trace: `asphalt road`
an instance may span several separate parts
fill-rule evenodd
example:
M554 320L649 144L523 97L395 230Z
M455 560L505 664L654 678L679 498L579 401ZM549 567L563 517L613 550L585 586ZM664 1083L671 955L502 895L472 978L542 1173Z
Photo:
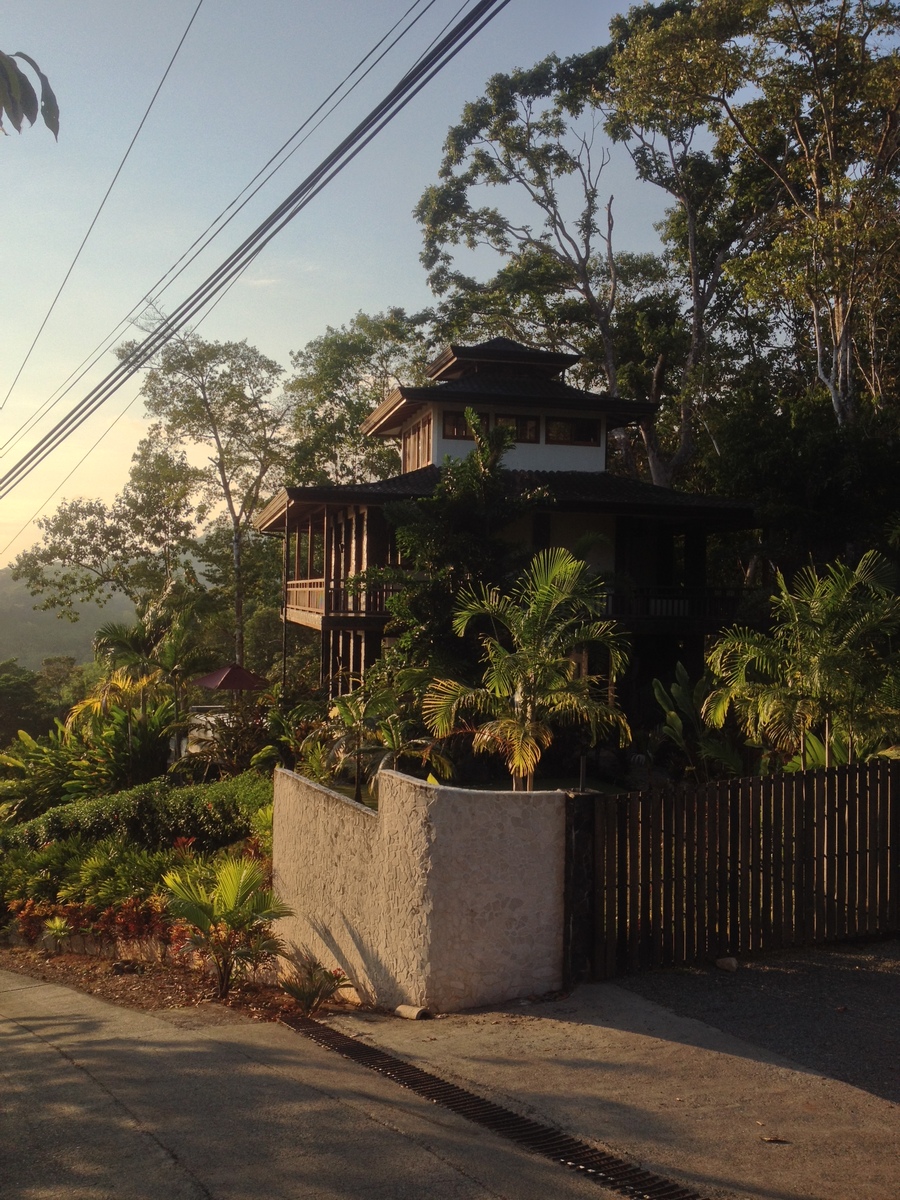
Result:
M512 1200L610 1200L605 1189L529 1154L277 1025L246 1022L225 1011L179 1010L162 1015L116 1007L74 990L0 971L0 1079L3 1093L0 1120L0 1197L4 1200L323 1200L486 1200L490 1197Z

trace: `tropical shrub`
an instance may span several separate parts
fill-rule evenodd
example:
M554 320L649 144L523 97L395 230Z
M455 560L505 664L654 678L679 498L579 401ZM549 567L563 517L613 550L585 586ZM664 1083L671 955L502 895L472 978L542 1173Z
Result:
M739 775L743 767L741 754L724 733L715 733L705 722L702 715L703 705L713 687L713 679L706 673L693 685L684 665L680 661L676 666L676 678L667 690L658 678L652 684L655 698L664 713L664 721L660 731L662 737L677 750L687 772L694 778L704 782L721 775Z
M311 1018L328 1001L332 999L342 989L354 986L352 982L340 968L328 969L308 950L304 950L294 961L292 973L282 977L279 982L284 990L294 999L303 1015Z
M272 781L254 772L209 784L173 787L162 778L113 795L77 801L51 809L40 817L2 832L0 846L20 845L33 847L78 836L94 842L113 836L125 837L136 846L151 850L172 847L178 838L194 838L193 849L198 853L208 853L247 837L251 832L251 819L258 810L272 801Z
M879 554L869 551L854 568L838 560L819 572L813 565L799 571L790 587L780 573L776 575L777 592L772 596L772 627L770 633L738 627L723 634L709 653L708 663L717 683L703 705L704 720L720 729L731 710L749 737L788 756L798 755L804 768L809 765L808 742L812 734L822 743L826 767L834 763L839 745L845 747L848 762L877 750L895 737L900 727L900 660L895 643L900 624L900 598L894 590L894 569Z
M0 755L0 767L5 770L7 777L0 782L0 821L10 822L28 820L69 799L67 787L73 777L73 763L83 749L81 742L69 734L57 719L56 727L45 736L35 739L24 731L19 731L16 742Z
M212 967L217 994L221 999L227 995L236 976L249 968L255 969L284 952L282 942L271 932L271 922L293 914L266 885L264 870L258 862L245 858L229 857L214 865L211 872L199 866L185 866L167 873L164 880L170 895L170 910L191 926L193 931L189 943Z
M47 919L44 924L44 933L46 938L50 940L56 952L59 954L72 937L73 930L66 917L62 916L56 916Z

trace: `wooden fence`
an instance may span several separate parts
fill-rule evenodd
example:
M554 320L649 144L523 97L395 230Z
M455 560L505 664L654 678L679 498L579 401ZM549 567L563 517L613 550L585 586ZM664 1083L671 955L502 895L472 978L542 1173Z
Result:
M575 796L569 803L567 882L567 961L570 977L602 979L655 966L697 963L728 955L745 955L784 947L900 932L900 763L881 761L794 774L721 781L696 789L681 787L615 796Z

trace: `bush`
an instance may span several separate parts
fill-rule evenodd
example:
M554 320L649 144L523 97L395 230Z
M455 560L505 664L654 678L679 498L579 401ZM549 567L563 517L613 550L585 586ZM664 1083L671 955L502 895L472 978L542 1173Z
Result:
M209 784L172 787L162 778L113 795L61 805L28 822L4 830L0 836L0 848L28 847L33 849L75 838L96 842L112 836L125 837L138 848L155 850L172 847L178 838L191 838L193 851L200 854L212 852L249 836L252 831L252 819L259 810L272 802L272 782L254 772Z

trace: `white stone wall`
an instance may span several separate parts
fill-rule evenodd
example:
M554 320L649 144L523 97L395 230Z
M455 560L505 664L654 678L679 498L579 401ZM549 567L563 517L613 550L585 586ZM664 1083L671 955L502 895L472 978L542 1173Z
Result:
M425 1005L433 1011L450 1011L556 989L562 983L562 948L565 800L561 793L482 792L433 786L390 771L381 774L377 814L288 771L275 773L274 871L277 893L296 913L281 923L280 933L292 948L308 947L327 965L340 965L358 984L362 997L389 1008L401 1004Z

